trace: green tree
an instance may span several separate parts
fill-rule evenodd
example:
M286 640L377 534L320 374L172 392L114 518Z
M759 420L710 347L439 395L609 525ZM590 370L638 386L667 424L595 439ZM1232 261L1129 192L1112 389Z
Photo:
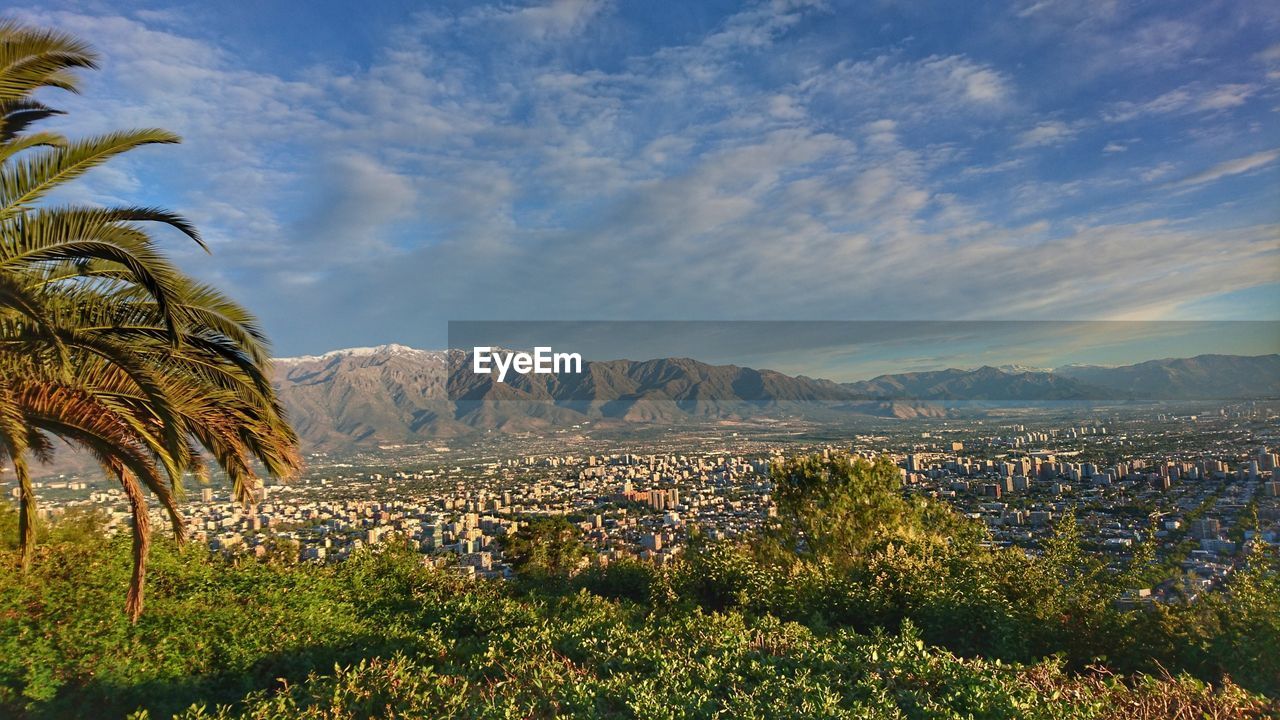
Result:
M827 459L812 455L790 459L777 463L771 471L778 517L769 531L765 551L821 561L838 568L853 567L872 552L892 543L906 544L944 542L949 536L973 532L960 518L944 506L904 497L901 486L901 471L889 458L882 456L873 461L843 456Z
M1269 549L1262 542L1250 542L1242 566L1231 578L1224 595L1214 596L1214 609L1219 617L1210 647L1213 657L1213 670L1226 675L1250 688L1280 696L1280 656L1276 653L1280 645L1280 562L1274 549Z
M18 529L23 570L31 566L37 527L29 459L48 460L57 437L88 452L122 487L131 506L135 563L125 608L134 620L141 611L150 528L145 489L161 503L178 540L185 538L185 525L176 502L186 474L206 478L206 456L227 472L241 501L249 502L258 484L256 462L274 476L289 476L298 468L296 441L270 386L266 341L251 315L219 292L182 274L157 248L145 225L168 225L203 246L195 228L179 215L156 208L53 206L41 202L52 191L114 157L144 145L178 142L176 135L159 129L124 131L78 140L30 129L33 124L60 112L34 98L41 88L77 89L76 70L96 67L96 57L87 45L68 35L0 22L0 460L12 463L20 487Z
M1043 543L1041 556L1022 570L1019 580L1028 602L1032 603L1039 621L1032 630L1039 638L1038 643L1044 652L1063 652L1072 663L1079 667L1108 657L1121 649L1118 639L1125 635L1124 618L1114 609L1113 602L1130 582L1126 572L1118 576L1110 572L1101 558L1084 547L1083 532L1074 512L1068 512L1055 523L1053 535Z
M518 573L540 579L565 578L575 573L587 555L587 549L581 540L579 528L563 517L537 519L525 524L514 534L506 537L502 543L505 556Z

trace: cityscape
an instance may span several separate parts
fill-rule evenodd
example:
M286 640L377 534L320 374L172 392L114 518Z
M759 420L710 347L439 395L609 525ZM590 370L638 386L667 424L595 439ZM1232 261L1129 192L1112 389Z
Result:
M677 558L693 533L714 541L749 539L774 512L770 466L786 454L889 456L900 469L903 493L941 500L985 526L992 544L1036 550L1063 513L1073 513L1086 530L1088 547L1118 568L1131 558L1136 545L1149 541L1165 575L1155 586L1132 589L1142 602L1193 602L1200 592L1226 579L1252 543L1280 546L1280 479L1275 474L1280 436L1276 403L1252 402L1197 409L1101 410L1081 425L1054 416L1006 422L905 422L850 435L842 441L782 437L790 433L682 431L657 440L594 439L584 430L571 442L556 437L494 440L475 446L397 449L404 459L384 466L375 452L340 459L313 454L306 474L290 484L267 484L248 506L233 500L227 487L192 488L185 504L193 539L218 552L263 557L276 552L304 562L338 562L358 550L398 539L411 543L427 563L469 576L509 579L513 572L503 553L503 540L532 519L554 516L572 520L593 552L581 563L603 565L627 556L661 564ZM50 518L71 510L97 509L110 515L109 527L127 527L130 518L124 493L95 475L62 476L38 482Z

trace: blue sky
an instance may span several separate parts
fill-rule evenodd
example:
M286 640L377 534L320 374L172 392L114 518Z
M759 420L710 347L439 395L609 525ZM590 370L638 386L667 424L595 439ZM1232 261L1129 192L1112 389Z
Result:
M192 216L211 240L212 258L165 236L184 268L222 285L259 314L282 356L388 342L442 347L448 320L705 319L795 320L924 319L1280 319L1280 4L1257 1L1133 2L1037 0L1000 4L888 2L638 3L557 0L549 3L156 3L56 2L9 6L6 13L90 39L104 58L79 97L50 93L46 100L70 112L56 124L76 134L157 125L183 134L180 147L148 148L95 172L63 193L63 200L162 204Z

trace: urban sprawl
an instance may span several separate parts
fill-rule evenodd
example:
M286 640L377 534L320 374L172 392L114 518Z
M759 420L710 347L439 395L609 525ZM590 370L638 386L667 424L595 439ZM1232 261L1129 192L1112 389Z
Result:
M1142 541L1156 542L1156 560L1178 570L1157 586L1133 589L1128 603L1188 601L1229 575L1252 543L1280 543L1280 506L1275 412L1247 403L1199 413L1096 417L1087 422L1032 416L1020 420L905 422L839 435L776 426L675 430L650 439L605 439L582 427L545 436L425 448L395 448L345 457L313 454L306 475L287 484L267 484L248 507L231 501L229 488L217 485L189 490L184 506L192 539L219 551L263 556L275 554L306 562L338 562L360 548L399 539L414 544L429 563L479 577L509 577L502 540L533 519L558 515L577 525L592 554L583 562L605 564L627 556L664 564L681 554L693 532L711 540L741 538L755 531L775 512L768 469L779 458L807 453L888 456L900 467L904 492L942 500L987 526L990 542L1035 551L1064 513L1074 512L1089 548L1120 568ZM129 527L125 495L100 476L87 473L46 478L35 485L47 519L74 509L101 508L112 526Z

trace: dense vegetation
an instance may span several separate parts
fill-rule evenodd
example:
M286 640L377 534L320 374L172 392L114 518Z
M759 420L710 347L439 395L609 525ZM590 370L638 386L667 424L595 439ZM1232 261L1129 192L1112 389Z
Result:
M75 716L87 707L108 718L146 708L152 718L413 717L639 716L644 717L1266 717L1276 713L1280 593L1273 559L1258 554L1226 589L1188 605L1119 612L1111 601L1129 579L1106 572L1081 551L1070 520L1039 558L985 549L978 533L938 506L901 499L886 463L799 459L778 470L780 521L753 544L697 543L682 562L662 568L635 561L580 569L562 523L547 523L513 541L523 563L518 582L471 581L425 566L416 552L395 543L330 567L226 557L162 542L153 556L149 610L135 626L112 610L113 593L128 572L129 546L124 538L103 539L88 515L64 522L49 532L29 576L0 575L0 712L25 717ZM533 548L544 533L557 540L554 553ZM10 568L19 561L10 549L0 559ZM842 541L826 533L877 539Z

